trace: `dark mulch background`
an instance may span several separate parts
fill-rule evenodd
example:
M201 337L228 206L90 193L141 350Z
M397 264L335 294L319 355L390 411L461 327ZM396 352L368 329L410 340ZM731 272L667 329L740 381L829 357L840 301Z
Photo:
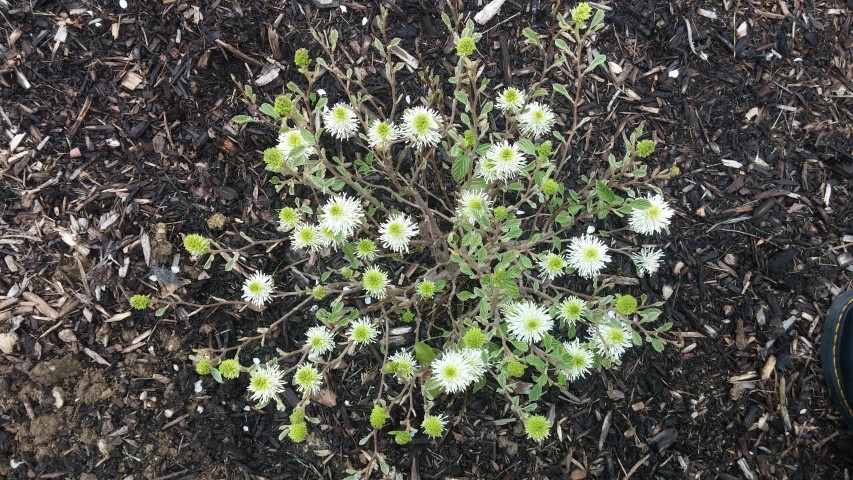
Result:
M257 78L263 65L279 60L285 65L278 79L256 91L266 99L282 92L284 82L298 76L288 64L296 47L317 51L307 27L338 27L345 53L369 73L377 60L368 46L378 32L370 21L380 11L373 2L344 2L347 9L318 10L311 2L133 1L125 10L115 1L32 1L2 6L0 89L0 236L0 292L0 330L20 321L18 350L0 362L0 474L6 478L339 478L347 466L359 467L367 460L357 443L364 434L375 371L351 366L331 379L339 400L335 408L313 407L322 422L306 446L277 442L280 413L245 411L245 381L221 386L205 377L200 395L192 390L199 377L187 371L189 349L226 342L269 323L292 306L285 301L261 314L218 309L186 319L148 314L123 315L129 294L146 289L148 273L139 239L147 233L155 260L169 264L183 233L200 232L237 247L239 230L254 238L269 238L270 211L283 201L269 186L258 153L273 136L251 127L241 131L228 120L242 109L238 84ZM822 316L834 294L851 287L853 216L849 194L853 160L853 47L851 2L671 2L611 3L606 29L594 46L622 69L598 68L588 86L595 129L578 144L579 172L603 153L596 145L645 120L664 147L654 162L679 166L682 173L665 187L679 211L667 248L666 269L643 285L656 299L671 292L665 311L685 345L658 355L646 346L632 353L622 369L596 375L540 402L557 423L553 437L541 446L522 440L516 423L487 389L451 400L454 428L438 443L417 439L408 447L384 446L389 464L405 477L585 478L847 478L853 450L823 387L818 353ZM526 86L543 55L520 42L522 28L551 33L550 10L568 8L560 2L508 0L479 45L492 81ZM451 74L451 43L439 16L445 2L389 1L389 37L402 37L403 47L444 78ZM216 263L208 278L179 291L187 299L234 298L236 281ZM257 356L299 343L306 322L293 320ZM247 260L251 266L285 263L283 247L266 256L260 249ZM416 74L402 72L400 90L417 99L422 88ZM227 218L225 231L210 230L206 221L215 212ZM320 83L334 102L340 92L327 75ZM374 357L367 353L355 363L376 367ZM63 43L53 40L61 25L68 31ZM281 291L290 288L292 277L279 278ZM461 11L477 12L475 2L465 1Z

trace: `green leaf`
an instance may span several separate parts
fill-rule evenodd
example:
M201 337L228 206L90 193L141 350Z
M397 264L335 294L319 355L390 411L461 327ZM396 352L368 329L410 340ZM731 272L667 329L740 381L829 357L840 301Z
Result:
M230 271L233 269L234 265L239 258L239 254L234 254L234 256L226 263L225 268L224 266L225 271Z
M461 103L466 107L466 111L469 107L469 99L467 95L464 91L460 90L456 90L454 93L454 97Z
M223 383L223 380L221 374L218 370L217 368L213 367L210 371L211 376L213 377L215 381L219 383Z
M457 298L462 301L466 301L471 299L475 297L476 296L472 293L468 291L461 291L457 293Z
M521 138L517 143L518 147L525 153L529 155L536 155L536 148L532 141L525 138Z
M470 160L468 156L463 154L458 157L453 163L451 167L451 173L452 177L456 182L460 182L467 176L470 166Z
M417 342L414 347L415 355L416 358L420 364L425 365L430 364L435 357L435 352L430 346L423 342Z
M232 121L238 124L243 124L255 121L256 120L252 117L247 115L237 115L232 118Z
M542 46L537 33L529 27L525 27L523 31L523 35L527 38L528 42L541 48Z
M608 204L614 203L619 199L617 197L606 183L602 181L597 181L595 189L598 196L601 200Z
M565 88L562 84L555 83L552 87L554 90L562 95L572 103L574 103L574 102Z
M585 74L588 73L603 63L606 59L605 55L601 54L598 54L589 65L585 70L583 73Z
M664 348L664 346L662 342L656 338L649 338L647 339L654 349L658 352L663 352Z
M168 308L168 306L164 306L159 308L155 311L155 316L159 317L163 316Z
M281 117L272 105L268 103L263 103L259 108L260 111L266 115L276 120L280 120Z
M657 328L657 332L661 332L660 333L669 331L672 327L674 325L670 322L666 322L659 327Z

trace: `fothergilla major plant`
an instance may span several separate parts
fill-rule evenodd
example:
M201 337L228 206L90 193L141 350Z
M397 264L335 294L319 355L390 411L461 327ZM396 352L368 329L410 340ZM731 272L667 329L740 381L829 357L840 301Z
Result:
M616 271L617 257L624 257L637 277L655 274L663 262L663 251L654 245L663 241L675 212L658 186L677 172L676 167L651 169L644 161L657 149L639 122L630 134L610 143L607 161L581 173L581 133L593 119L583 116L584 81L606 58L586 53L604 24L604 12L582 3L555 17L561 34L545 41L529 28L523 31L529 45L554 52L530 83L495 85L481 74L484 67L478 57L481 37L470 20L443 15L444 24L455 35L455 73L445 80L426 70L419 72L425 95L409 104L397 90L397 73L410 65L396 60L400 40L384 38L384 15L374 19L382 36L373 46L384 68L388 97L371 96L356 69L339 69L338 31L313 32L319 51L297 50L293 63L303 77L286 83L287 91L264 103L249 85L242 88L248 113L232 118L237 125L252 123L273 131L277 139L251 160L273 183L281 201L267 241L242 235L247 244L237 249L188 231L183 242L191 260L209 269L220 257L235 276L235 298L203 306L175 297L153 298L140 291L129 300L133 309L156 308L158 315L177 304L203 308L228 305L262 311L275 301L294 306L255 335L239 337L231 346L199 349L190 358L199 374L211 374L218 383L248 378L246 397L262 408L271 402L287 410L282 394L287 383L301 396L280 436L301 443L319 420L309 415L324 407L310 401L324 389L334 389L334 372L346 360L363 362L381 375L371 407L364 413L362 445L385 434L404 445L419 434L435 440L452 430L458 412L451 411L449 398L486 388L503 397L531 440L541 442L550 436L554 421L539 404L543 392L564 388L595 371L619 366L626 352L647 342L657 351L663 350L671 324L658 321L661 311L644 293L624 291L626 269ZM315 269L301 285L254 266L250 252L255 247L277 249ZM289 351L264 347L268 334L286 322L304 322L305 337ZM317 94L316 82L321 75L331 75L340 87L336 99ZM240 357L250 347L266 356L263 364ZM388 465L376 451L366 470ZM374 348L378 357L359 353ZM554 79L571 79L568 86Z

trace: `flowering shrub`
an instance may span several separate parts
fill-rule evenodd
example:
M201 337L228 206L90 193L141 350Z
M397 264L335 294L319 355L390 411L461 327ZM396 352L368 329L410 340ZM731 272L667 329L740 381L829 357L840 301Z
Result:
M362 444L384 429L401 445L420 433L436 439L452 428L453 412L445 410L446 397L488 387L504 397L532 441L548 439L552 420L540 415L537 402L549 387L565 387L598 369L615 367L627 350L648 341L655 350L662 351L670 324L658 324L659 305L614 289L629 283L613 266L618 255L634 263L637 277L656 273L664 254L648 244L667 230L674 212L655 185L676 173L675 168L650 172L643 160L656 149L640 124L602 167L580 175L573 154L580 130L590 119L580 117L584 77L605 61L601 54L587 61L587 48L603 25L604 14L583 2L557 19L561 34L553 39L551 59L535 84L492 87L475 55L480 37L469 20L455 37L457 54L452 97L445 98L438 77L423 73L427 96L408 108L398 103L396 73L406 66L391 57L400 40L375 40L374 49L383 60L391 98L372 98L356 72L338 69L337 31L315 35L323 56L313 59L301 48L294 61L305 78L304 88L291 81L273 103L260 103L250 87L245 87L245 101L252 114L233 117L236 123L258 122L278 132L277 143L264 150L261 159L283 201L274 240L250 241L250 246L273 243L313 261L333 256L346 262L343 268L320 270L313 285L288 291L267 272L257 271L245 276L240 304L258 310L272 303L301 297L295 308L268 328L297 315L309 324L304 343L288 353L280 350L268 363L242 367L236 355L249 343L263 342L269 329L222 350L206 349L191 357L199 373L209 372L218 382L249 375L248 396L261 408L273 400L283 410L281 394L287 381L303 396L281 435L299 443L310 434L310 398L326 387L339 360L365 348L377 348L384 362L373 408L363 416L370 429ZM226 270L232 270L246 247L234 250L194 233L184 239L187 252L208 268L219 255L227 259ZM341 85L341 97L332 104L314 91L315 80L326 71ZM391 330L403 322L411 325L404 346L390 346ZM177 299L150 299L160 314ZM538 35L526 28L527 43L544 48ZM570 105L568 116L559 115L553 104ZM317 305L316 317L300 315L311 305ZM571 88L548 79L572 78ZM452 18L443 16L449 30L455 31ZM148 306L136 296L133 308ZM384 17L375 20L384 33Z

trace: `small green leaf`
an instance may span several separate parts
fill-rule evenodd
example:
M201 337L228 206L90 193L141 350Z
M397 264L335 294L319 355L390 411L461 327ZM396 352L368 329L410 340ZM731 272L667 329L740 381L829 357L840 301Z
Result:
M247 115L237 115L232 118L232 121L238 124L243 124L255 121L256 120L252 117Z
M601 54L598 54L584 71L584 74L591 72L594 69L603 63L606 59L605 55Z
M279 114L275 109L274 106L268 103L263 103L259 108L260 111L266 115L276 120L280 120L281 116Z
M239 254L235 254L226 264L224 268L226 272L227 271L231 271L233 269L234 265L239 258Z
M601 200L608 204L614 203L619 199L617 197L606 183L602 181L597 181L595 189L598 196Z
M155 311L155 316L159 317L164 315L164 314L168 308L168 306L164 306L159 308Z
M415 355L416 358L420 364L425 365L430 364L435 357L435 352L430 346L423 342L417 342L414 347Z
M460 182L467 176L470 167L469 157L463 154L458 157L453 163L451 167L451 173L452 177L455 181Z
M541 48L542 46L537 33L529 27L525 27L523 31L523 35L527 38L528 42Z
M664 347L663 343L659 340L655 338L649 338L647 339L654 349L658 352L663 352L664 348Z

